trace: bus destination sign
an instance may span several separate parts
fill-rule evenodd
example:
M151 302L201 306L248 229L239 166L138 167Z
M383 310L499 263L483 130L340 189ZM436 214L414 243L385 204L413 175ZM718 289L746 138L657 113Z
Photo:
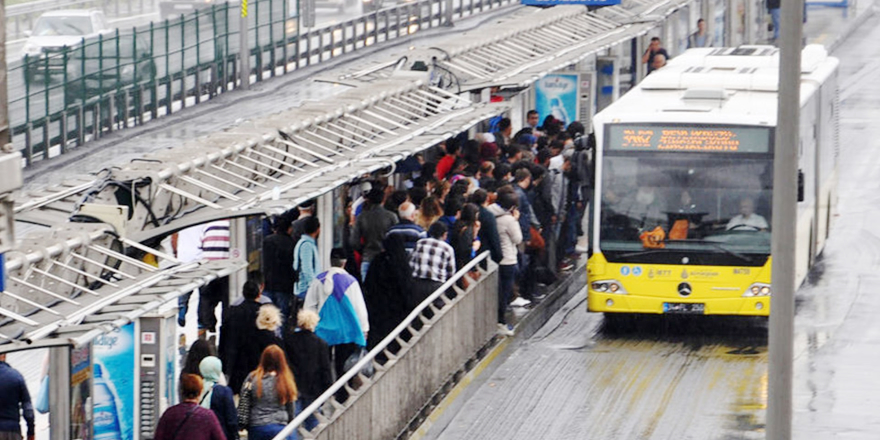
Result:
M719 153L768 153L770 146L770 129L758 127L679 126L629 125L609 125L607 144L610 150L625 151L672 152Z

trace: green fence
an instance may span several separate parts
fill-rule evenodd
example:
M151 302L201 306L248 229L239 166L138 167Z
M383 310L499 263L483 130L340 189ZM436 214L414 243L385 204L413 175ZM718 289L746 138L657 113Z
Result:
M237 4L226 3L195 11L177 18L87 39L75 46L44 50L40 55L27 57L9 65L10 114L13 137L29 163L36 158L53 156L72 146L78 146L107 132L148 121L201 101L234 87L239 47L240 10ZM249 17L252 65L255 72L267 70L284 61L288 47L296 43L296 14L290 12L288 0L252 0Z
M237 2L216 5L168 20L86 40L74 46L49 50L9 64L9 110L14 146L22 152L28 164L57 155L96 139L109 132L144 123L206 100L238 86L240 8ZM513 0L426 0L416 3L403 3L336 24L299 33L297 27L297 0L250 0L248 17L250 82L258 81L369 46L409 35L420 30L442 25L455 16L464 17L501 6L515 4Z

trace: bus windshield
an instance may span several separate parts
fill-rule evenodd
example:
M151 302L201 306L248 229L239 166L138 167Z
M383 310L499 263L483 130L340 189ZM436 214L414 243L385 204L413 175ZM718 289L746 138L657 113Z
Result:
M628 152L606 150L602 165L600 248L608 260L614 262L756 266L763 265L770 253L770 235L773 158L768 154L738 154L722 155L702 153Z

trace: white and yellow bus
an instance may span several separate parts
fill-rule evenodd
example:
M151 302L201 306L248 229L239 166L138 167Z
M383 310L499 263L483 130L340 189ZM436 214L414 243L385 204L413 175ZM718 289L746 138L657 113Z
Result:
M770 315L773 171L779 50L765 45L733 48L689 50L643 80L639 85L593 118L596 138L595 172L596 180L592 217L592 254L588 263L588 311L614 313L736 315ZM838 144L838 114L837 59L829 57L822 46L807 46L802 54L798 216L797 221L796 276L800 284L826 241L836 203Z

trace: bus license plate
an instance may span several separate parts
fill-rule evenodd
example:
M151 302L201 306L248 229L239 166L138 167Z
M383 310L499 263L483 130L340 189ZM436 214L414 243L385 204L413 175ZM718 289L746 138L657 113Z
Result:
M675 314L704 314L704 303L663 303L663 309L664 313Z

